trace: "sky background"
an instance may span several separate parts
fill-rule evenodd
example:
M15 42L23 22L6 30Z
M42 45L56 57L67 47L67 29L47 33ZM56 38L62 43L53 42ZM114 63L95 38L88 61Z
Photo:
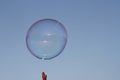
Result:
M48 80L120 80L120 0L0 0L0 80L42 80L41 77L41 72L44 71L46 72L48 76ZM51 60L45 61L40 60L31 55L26 46L25 40L26 36L26 33L30 26L36 21L45 18L50 18L55 19L61 22L66 27L68 35L68 41L66 46L64 50L60 55L55 58Z

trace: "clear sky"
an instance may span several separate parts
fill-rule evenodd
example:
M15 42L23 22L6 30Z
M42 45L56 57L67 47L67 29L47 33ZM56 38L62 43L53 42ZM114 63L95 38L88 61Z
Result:
M48 80L119 80L120 78L120 0L0 0L0 80L41 80L41 72L44 71L46 72L48 76ZM45 18L50 18L55 19L61 22L66 27L68 34L68 40L67 45L64 51L57 57L51 60L47 61L42 61L32 56L26 47L25 39L27 30L28 30L31 25L32 24L36 21Z

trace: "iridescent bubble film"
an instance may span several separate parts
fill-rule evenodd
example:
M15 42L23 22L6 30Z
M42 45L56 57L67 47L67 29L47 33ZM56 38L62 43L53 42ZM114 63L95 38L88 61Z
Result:
M26 40L27 47L30 52L36 57L40 59L47 60L51 59L57 56L62 52L65 47L67 40L67 33L65 27L62 25L64 24L62 24L56 20L50 19L43 19L41 20L40 20L34 23L29 29L27 33Z

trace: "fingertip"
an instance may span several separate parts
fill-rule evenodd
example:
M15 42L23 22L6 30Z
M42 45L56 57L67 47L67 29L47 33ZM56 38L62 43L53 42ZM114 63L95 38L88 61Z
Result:
M42 74L45 74L45 72L42 72Z

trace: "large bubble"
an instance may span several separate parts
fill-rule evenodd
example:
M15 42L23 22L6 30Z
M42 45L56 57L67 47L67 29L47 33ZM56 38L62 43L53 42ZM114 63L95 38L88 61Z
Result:
M28 50L36 57L40 59L47 60L51 59L57 56L62 52L65 47L67 40L67 33L65 27L62 25L64 24L62 24L56 20L52 19L44 19L40 20L34 23L29 29L26 36L26 42Z

